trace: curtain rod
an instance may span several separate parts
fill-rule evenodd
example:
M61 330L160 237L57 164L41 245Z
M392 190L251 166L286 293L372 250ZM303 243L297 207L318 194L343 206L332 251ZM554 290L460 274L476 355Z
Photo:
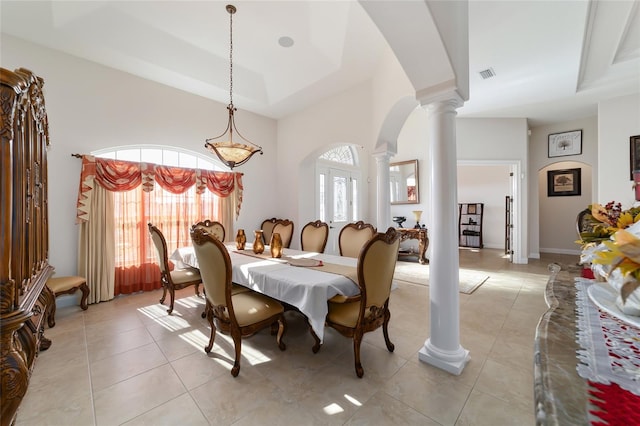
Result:
M82 154L72 153L71 156L77 158L81 158L79 159L83 158L83 155ZM242 176L245 174L240 172L239 172L235 172L233 173L238 173Z

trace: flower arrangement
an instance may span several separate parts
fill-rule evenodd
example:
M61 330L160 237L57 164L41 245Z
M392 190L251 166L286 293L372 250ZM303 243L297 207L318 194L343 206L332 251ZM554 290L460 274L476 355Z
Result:
M640 207L633 207L623 211L620 203L611 202L605 205L595 204L589 206L590 212L580 233L581 238L578 242L582 247L581 263L591 263L595 273L605 278L613 288L619 292L618 306L623 312L633 315L640 315L640 295L636 295L630 301L629 299L640 287Z

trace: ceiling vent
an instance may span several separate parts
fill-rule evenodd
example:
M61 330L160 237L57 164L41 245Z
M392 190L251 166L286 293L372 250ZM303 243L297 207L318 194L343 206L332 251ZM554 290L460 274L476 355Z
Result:
M495 76L496 74L492 67L488 68L479 72L480 75L482 79L488 79Z

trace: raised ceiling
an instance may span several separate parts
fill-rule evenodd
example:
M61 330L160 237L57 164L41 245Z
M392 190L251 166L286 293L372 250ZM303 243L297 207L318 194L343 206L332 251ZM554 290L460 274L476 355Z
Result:
M470 0L469 5L469 26L470 100L458 111L461 117L528 117L533 125L575 119L597 114L597 101L640 91L640 8L637 1L494 1ZM229 16L225 9L226 1L2 1L0 5L1 32L224 103L229 102ZM269 117L280 118L369 79L384 56L386 42L358 1L243 1L232 2L238 10L234 17L234 102L238 108L252 111ZM484 80L478 73L491 67L496 76ZM284 47L278 42L283 36L293 39L292 47ZM421 46L416 43L415 54L420 55Z

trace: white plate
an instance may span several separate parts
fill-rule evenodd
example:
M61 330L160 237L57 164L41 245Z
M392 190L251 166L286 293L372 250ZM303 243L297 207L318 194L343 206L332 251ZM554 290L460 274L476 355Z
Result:
M621 320L636 327L640 328L640 317L627 315L622 312L617 306L616 303L617 293L611 286L605 283L595 283L588 287L587 291L590 298L600 309Z

